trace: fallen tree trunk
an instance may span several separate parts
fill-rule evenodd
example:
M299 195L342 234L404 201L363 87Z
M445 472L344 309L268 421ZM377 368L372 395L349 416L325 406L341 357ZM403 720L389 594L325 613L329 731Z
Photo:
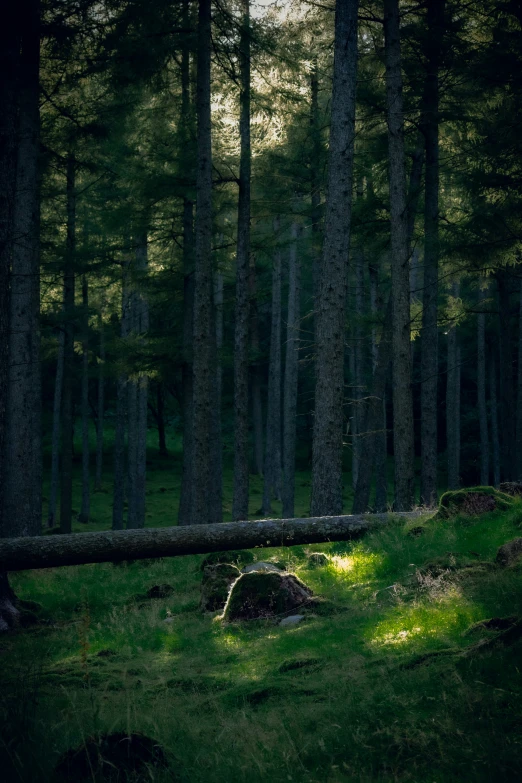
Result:
M390 514L368 514L281 520L268 519L257 521L118 531L89 532L76 534L5 539L0 539L0 570L12 571L103 562L177 556L227 550L288 546L354 539L388 524L393 518L410 519L420 516L421 511Z

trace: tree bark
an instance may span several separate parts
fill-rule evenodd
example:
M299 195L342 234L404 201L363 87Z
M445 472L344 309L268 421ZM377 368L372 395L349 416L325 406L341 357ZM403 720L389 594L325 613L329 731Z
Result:
M282 513L284 518L294 518L296 433L297 416L300 322L301 268L298 249L299 226L295 221L292 225L292 242L290 246L289 263L287 324L284 384L283 437L283 474L282 497Z
M354 490L356 486L360 458L361 442L360 436L363 431L365 419L364 385L365 381L365 348L363 323L365 306L364 297L364 250L362 242L359 242L354 252L355 260L355 315L354 334L355 338L354 351L354 387L353 391L354 407L354 414L352 420L353 444L352 479ZM359 200L363 200L363 183L359 182L357 190L357 196Z
M254 450L254 465L255 473L259 476L263 476L263 415L262 410L261 387L260 346L257 301L255 259L251 256L249 281L251 324L250 330L253 359L252 372L252 398L253 420Z
M56 511L59 487L60 485L60 464L61 404L63 384L64 366L64 350L65 342L64 323L62 323L60 329L58 347L53 404L53 417L52 434L51 457L51 472L50 489L47 524L48 528L54 527L56 520Z
M103 562L116 562L129 559L141 559L155 557L168 557L238 549L291 546L316 543L357 539L371 531L376 531L387 526L395 519L414 519L420 516L419 512L321 517L303 519L242 521L193 527L174 527L124 531L87 532L77 535L3 539L0 543L0 567L8 571L14 571Z
M105 384L105 339L103 319L103 312L100 308L98 315L99 347L98 378L97 393L97 415L96 438L96 457L95 480L95 491L101 491L102 487L103 457L104 432Z
M11 272L10 277L9 371L6 409L4 483L4 533L33 536L41 532L41 489L42 475L41 452L41 396L39 347L40 343L39 314L40 301L39 276L39 138L40 131L39 96L40 8L38 0L28 0L24 10L17 84L18 109L17 162L12 218Z
M249 0L241 0L242 17L239 49L240 71L240 157L236 271L235 327L234 342L234 479L232 517L236 520L248 518L249 480L249 400L248 390L249 370L249 304L250 210L251 147L250 134L250 15Z
M500 381L500 415L501 435L500 439L501 451L501 475L504 481L517 480L516 435L516 423L514 422L515 400L513 378L513 361L511 343L511 313L510 280L509 273L502 269L496 274L499 300L499 328L500 346L499 359Z
M178 517L178 525L190 525L192 499L193 431L193 368L192 364L194 319L194 228L193 224L194 210L192 174L187 164L184 171L186 181L186 189L183 198L183 278L184 282L183 301L183 339L182 388L183 441L181 490ZM182 41L181 62L181 145L182 159L187 160L186 152L192 153L195 134L190 102L190 50L188 37L184 36ZM189 0L183 0L182 7L183 26L187 29L190 25ZM189 153L187 163L191 161L193 155Z
M516 479L520 481L522 478L522 280L520 281L519 324L518 347L517 393L516 426L516 449L518 457L517 470L518 474Z
M310 129L312 138L310 168L311 225L312 241L312 265L314 312L317 310L320 285L321 257L321 203L321 193L320 189L321 178L318 172L318 168L321 158L321 130L319 112L319 82L317 56L313 62L310 77L311 103L310 108Z
M199 0L197 91L197 138L198 160L196 187L195 259L194 317L193 346L193 438L191 512L191 524L205 524L208 519L208 504L212 491L211 441L212 435L212 407L213 401L212 388L214 380L212 349L214 324L212 318L212 271L211 248L212 224L212 158L211 135L211 84L210 75L211 53L211 0Z
M125 441L127 414L127 373L123 370L119 374L117 380L116 420L114 444L114 466L112 530L123 530L124 522L125 476ZM123 342L126 338L129 330L129 294L128 271L128 258L122 264L122 302L121 325L121 338Z
M376 423L373 447L367 450L370 455L373 450L373 458L375 469L375 511L380 512L386 511L387 505L388 480L387 475L387 441L386 418L386 400L385 389L388 372L388 364L383 382L381 412L380 422L376 407ZM382 307L382 298L378 294L378 268L374 265L370 265L370 305L372 316L375 322L378 312ZM379 361L379 347L377 343L377 330L375 324L372 328L372 377L376 378ZM370 420L366 414L364 425L366 429ZM365 446L361 445L361 455Z
M400 511L412 508L414 496L414 447L413 408L411 382L409 264L407 226L407 214L401 60L398 0L385 0L385 18L384 22L385 40L386 82L389 158L390 211L393 320L392 339L395 489L395 508Z
M357 56L357 0L338 0L336 5L333 83L325 224L320 283L316 313L316 376L311 505L311 514L338 514L343 511L342 476L345 312L347 291L347 268L349 248L353 182L353 169Z
M480 484L486 487L489 483L489 445L487 415L486 388L486 357L485 326L486 316L483 309L486 296L485 290L479 287L479 306L480 310L477 316L477 406L479 422L480 440Z
M60 528L62 533L70 533L72 524L73 436L73 388L75 356L74 351L75 289L76 219L76 202L75 183L76 163L74 154L70 152L67 159L67 226L63 297L63 306L65 322L64 329L64 373L62 399L62 454L60 516Z
M456 489L460 486L459 463L460 440L459 435L460 415L460 393L458 363L458 342L457 325L452 325L448 331L447 340L447 373L446 406L447 453L448 475L448 489ZM454 283L452 292L454 297L458 297L459 289L458 283Z
M213 386L214 401L213 399L212 432L213 441L212 446L212 483L213 499L209 506L209 523L221 523L223 518L223 447L222 424L222 387L223 375L222 360L223 338L223 275L216 270L213 281L213 307L215 326L213 355L214 359L215 382Z
M422 123L425 136L426 151L424 236L424 276L422 322L421 373L421 504L428 506L435 505L437 500L437 398L438 376L438 340L437 317L438 310L439 218L439 73L444 30L445 0L427 0L427 28L426 44L427 66Z
M490 401L491 430L493 459L493 483L496 488L500 483L500 444L499 435L498 412L497 377L495 354L493 349L490 354L489 369Z
M267 414L263 493L262 508L263 514L267 515L271 513L271 499L281 499L281 474L282 470L281 453L281 251L276 248L274 258L272 274L272 302L270 344L268 389L267 396ZM274 233L278 234L279 226L279 221L274 221Z
M82 422L82 493L81 510L79 516L79 522L88 523L90 515L90 459L89 436L89 377L88 308L88 283L85 273L82 279L82 305L83 311L82 315L83 325L82 354L81 412Z

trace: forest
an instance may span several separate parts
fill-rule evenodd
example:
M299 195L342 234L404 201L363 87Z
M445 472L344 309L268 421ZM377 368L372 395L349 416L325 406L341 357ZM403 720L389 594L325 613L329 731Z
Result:
M522 0L19 0L3 9L0 42L0 763L8 781L122 781L364 783L518 780L522 753L522 410Z

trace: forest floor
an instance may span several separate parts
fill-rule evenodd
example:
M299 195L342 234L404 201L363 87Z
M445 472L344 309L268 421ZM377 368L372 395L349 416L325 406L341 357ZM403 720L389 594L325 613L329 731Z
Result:
M522 643L494 644L496 631L480 627L466 634L472 625L488 618L522 617L522 569L493 566L497 546L521 534L522 501L507 512L486 514L477 520L427 521L423 535L409 535L412 524L397 523L356 543L257 551L256 558L281 560L317 594L331 601L329 616L312 615L293 628L266 621L224 625L217 615L203 614L199 608L202 555L117 565L104 564L26 572L11 576L18 597L41 603L43 622L6 636L0 641L0 762L4 780L55 781L54 771L61 754L107 732L141 732L161 745L170 766L133 779L190 783L237 783L259 781L318 783L411 781L420 782L519 780L522 761ZM149 484L149 524L165 524L172 519L176 480L165 477ZM83 529L107 527L110 494L93 495L94 522ZM151 586L167 583L175 589L168 598L151 600L142 597ZM310 570L306 559L311 550L327 553L328 565Z

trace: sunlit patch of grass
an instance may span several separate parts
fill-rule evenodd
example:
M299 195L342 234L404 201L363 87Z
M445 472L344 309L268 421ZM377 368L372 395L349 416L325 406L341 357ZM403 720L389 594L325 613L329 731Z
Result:
M350 555L334 555L331 559L331 566L339 577L353 581L361 581L375 578L379 569L385 561L385 556L381 553L366 551L362 546L355 547Z

